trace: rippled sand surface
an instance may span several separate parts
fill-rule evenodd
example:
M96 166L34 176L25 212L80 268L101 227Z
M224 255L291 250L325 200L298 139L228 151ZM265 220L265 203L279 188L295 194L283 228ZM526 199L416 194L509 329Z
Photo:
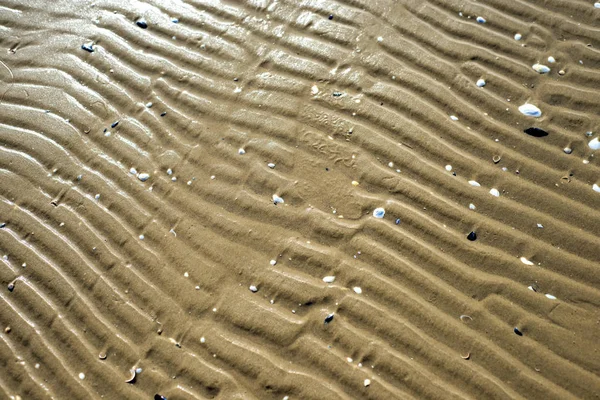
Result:
M0 398L7 399L353 399L600 399L600 151L600 31L600 10L589 0L312 0L32 1L0 0L0 294Z

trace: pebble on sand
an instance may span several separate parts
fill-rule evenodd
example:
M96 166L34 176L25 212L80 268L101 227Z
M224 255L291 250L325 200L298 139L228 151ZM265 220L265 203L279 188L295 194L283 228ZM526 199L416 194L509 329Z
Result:
M569 147L565 147L563 150L564 153L566 154L570 154L572 153L572 149Z
M476 232L474 231L470 232L467 236L467 239L470 241L475 241L477 238Z
M499 189L493 188L492 188L489 193L496 197L499 197L500 195L499 191L497 190Z
M592 187L592 189L596 192L600 193L600 186L596 184L593 184Z
M275 194L272 197L273 202L275 205L279 204L283 204L284 202L283 198Z
M446 171L451 172L453 168L451 165L446 165L445 167Z
M385 212L384 208L378 207L380 208L376 208L373 212L373 216L376 218L380 218L378 219L384 218Z
M78 374L79 378L80 379L82 380L85 379L85 374L82 372Z
M551 69L548 66L537 63L532 66L532 69L541 74L545 74L549 72L550 72Z
M80 48L86 51L91 53L94 52L93 44L91 43L89 44L83 44Z
M534 263L530 261L526 258L524 257L520 257L520 260L523 264L531 266L532 265L534 265Z
M600 2L596 2L595 4L594 2L594 7L600 9Z
M328 315L327 315L324 321L325 324L327 324L334 320L334 314L332 313Z
M240 155L244 155L246 153L245 149L241 148L239 149L238 150L238 154Z
M486 81L485 80L480 78L480 79L477 80L476 85L477 87L481 87L480 88L485 86L486 85Z
M517 109L521 112L521 113L527 116L536 117L536 118L541 116L542 114L541 110L537 107L534 105L527 103L522 105Z
M450 119L454 121L458 121L458 117L457 117L453 115L452 116L451 114Z
M143 29L146 29L148 27L147 22L143 19L139 19L136 23L137 26Z
M362 293L362 289L359 287L354 287L353 289L355 293L360 294Z
M514 36L514 39L517 41L521 40L522 36L520 33L516 33Z
M333 283L335 279L335 276L325 276L323 279L324 282L327 283Z
M272 163L268 163L267 165L269 168L274 169L276 165L277 164Z
M515 334L517 334L519 336L523 336L523 334L516 326L513 330Z
M476 209L476 206L472 203L469 204L469 209L474 210Z
M546 296L549 299L554 300L558 299L556 297L550 294L545 294L545 298Z
M364 382L364 386L366 387L370 386L371 382L371 380L369 379L365 379Z
M472 180L471 180L468 182L471 186L478 187L482 186L476 181Z
M589 148L593 150L600 150L600 141L598 137L593 139L588 143Z
M277 264L277 261L273 259L274 260L270 260L270 265L273 266Z
M476 21L481 24L482 24L486 23L486 19L480 16L479 15L476 19Z
M254 293L256 293L258 290L257 286L253 285L250 285L249 288L250 291Z
M549 63L555 63L556 61L554 57L550 56L549 56L547 60L548 60Z
M150 177L151 176L147 173L141 173L138 175L138 179L143 182L147 181Z

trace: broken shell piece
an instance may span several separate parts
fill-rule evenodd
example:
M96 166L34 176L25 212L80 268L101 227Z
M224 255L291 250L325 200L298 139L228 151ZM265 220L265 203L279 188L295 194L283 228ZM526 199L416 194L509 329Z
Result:
M100 360L105 360L107 358L107 354L104 352L100 352L98 356Z
M362 293L362 289L359 287L354 287L353 289L355 293L360 294Z
M554 300L558 299L556 297L550 294L545 294L545 298L546 296L549 299Z
M527 103L522 105L517 109L521 112L521 113L527 116L536 117L536 118L541 116L542 114L541 110L537 107L534 105Z
M550 72L550 68L544 65L536 63L532 67L535 71L541 74L544 74Z
M499 191L497 190L499 189L493 188L492 188L489 193L496 197L499 197L500 195Z
M462 315L459 317L461 321L467 323L472 322L472 320L473 320L471 316L467 315Z
M498 163L501 159L501 156L499 155L494 155L493 157L493 161L494 163Z
M132 383L131 384L135 382L136 376L136 369L134 368L130 370L130 377L124 382L128 383Z
M589 147L593 150L600 150L600 142L599 138L593 138L588 144Z
M524 257L520 257L520 260L523 264L531 266L532 265L534 265L534 263L530 261L526 258Z
M483 79L478 79L476 83L476 86L482 88L480 87L484 87L486 85L486 81Z
M476 181L472 180L471 180L468 182L471 186L478 187L482 186Z
M572 149L569 147L565 147L563 150L565 154L570 154L572 153Z
M147 181L150 177L151 176L147 173L141 173L138 175L138 179L143 182Z
M327 283L333 283L335 280L335 276L325 276L323 279L324 282Z
M275 205L284 203L284 199L279 196L275 194L272 196L273 202Z
M376 208L373 212L373 216L380 219L384 217L385 213L385 212L384 208L378 207L380 208Z
M371 382L371 380L369 379L365 379L364 382L364 386L366 387L370 386Z
M468 353L464 356L462 356L460 357L466 360L469 360L471 355L470 351L469 353Z
M600 193L600 186L596 185L598 184L593 184L592 187L592 189L596 192Z

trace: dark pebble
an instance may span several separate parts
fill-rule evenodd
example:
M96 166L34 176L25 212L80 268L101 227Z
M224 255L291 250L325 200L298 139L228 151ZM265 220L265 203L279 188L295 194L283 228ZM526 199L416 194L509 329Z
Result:
M395 224L398 225L399 225L401 221L399 218L395 220Z
M80 48L91 53L94 52L94 49L92 44L83 44Z
M333 96L335 97L339 97L343 95L342 94L341 92L333 92Z
M111 124L111 128L115 128L119 123L119 121L117 121Z
M467 239L470 241L475 241L477 238L477 236L475 232L473 231L468 234Z
M159 115L162 117L166 116L167 112L163 112Z
M155 400L167 400L167 398L159 394L155 394L154 399Z
M11 293L14 290L15 284L11 282L11 283L8 284L8 289Z
M5 228L6 227L6 223L1 223L0 226L0 228Z
M333 14L330 14L328 18L330 19L328 20L333 20L334 17Z
M179 19L175 18L174 17L171 21L173 22L171 23L179 23Z
M545 131L539 128L533 127L532 127L524 130L525 133L531 136L536 137L543 137L548 136L548 132Z
M514 333L520 336L523 336L523 334L516 326L513 331L514 331Z
M327 316L324 321L325 324L327 324L333 321L334 317L334 314L333 313L328 315Z
M145 20L143 19L139 19L141 20L136 21L137 26L143 29L146 29L148 26Z

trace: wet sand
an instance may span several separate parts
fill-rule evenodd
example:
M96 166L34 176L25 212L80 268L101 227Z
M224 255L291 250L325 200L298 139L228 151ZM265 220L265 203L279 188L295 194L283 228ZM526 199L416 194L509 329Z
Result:
M600 399L600 152L593 150L600 134L600 11L591 1L491 0L483 2L450 0L248 1L1 1L0 72L0 276L0 399L149 399L158 394L168 399ZM542 111L539 117L525 115L518 109L528 103Z

